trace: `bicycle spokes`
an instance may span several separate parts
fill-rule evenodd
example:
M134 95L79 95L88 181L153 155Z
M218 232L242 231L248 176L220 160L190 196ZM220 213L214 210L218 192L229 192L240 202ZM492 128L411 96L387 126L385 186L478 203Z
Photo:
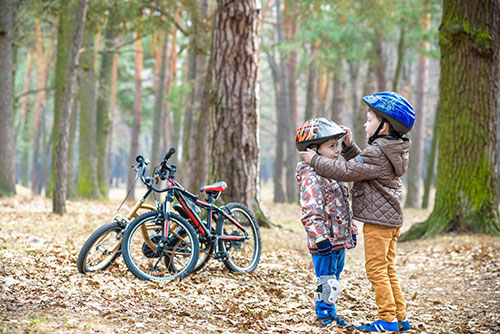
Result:
M225 206L231 213L231 219L224 217L223 224L223 234L219 240L219 251L217 257L222 260L229 269L238 272L248 272L253 271L256 267L260 258L261 247L260 236L260 232L257 223L250 210L240 203L231 203Z
M124 258L130 270L137 276L142 279L164 281L183 277L190 273L197 261L199 249L198 241L196 235L191 226L180 217L174 214L170 215L170 219L169 230L165 238L161 236L161 230L163 222L157 218L158 212L151 212L138 217L129 227L124 236Z

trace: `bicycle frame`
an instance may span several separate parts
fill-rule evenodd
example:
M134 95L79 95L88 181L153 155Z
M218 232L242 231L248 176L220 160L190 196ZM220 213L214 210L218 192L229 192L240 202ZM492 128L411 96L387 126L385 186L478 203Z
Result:
M147 209L151 211L156 210L156 207L150 204L145 203L146 198L148 197L152 190L148 189L141 199L137 201L130 211L129 211L125 217L118 214L114 216L113 220L119 223L123 228L134 219L138 217L138 213L139 209ZM109 251L111 253L116 252L121 246L121 242L117 242ZM125 224L124 219L126 222Z
M167 191L167 195L164 202L160 204L159 210L164 216L164 222L161 226L161 242L158 244L162 245L167 241L168 233L170 229L170 207L172 202L177 199L190 219L195 229L197 229L201 236L215 242L216 252L218 249L218 241L241 241L251 239L245 228L226 212L221 208L213 204L214 197L211 192L207 192L208 196L207 202L200 200L198 196L191 193L179 184L175 179L176 166L172 165L167 165L167 161L174 152L175 154L175 149L171 148L161 163L161 168L157 173L162 180L167 180L167 187L160 189L156 188L152 183L152 178L145 177L145 169L142 167L140 174L142 182L148 187L148 192L153 191L160 193ZM225 217L234 224L237 228L243 232L244 236L230 235L223 235L222 225L223 219L220 217ZM203 221L188 203L188 198L193 201L197 206L207 210L208 214L206 227ZM214 211L218 214L219 219L216 223L215 233L212 233L212 224ZM145 238L146 244L152 249L156 249L156 245L149 240L149 238ZM169 173L168 179L166 176L167 169ZM143 231L145 237L147 234Z
M228 240L245 240L250 238L244 227L240 224L232 217L222 209L212 203L213 197L210 193L207 202L201 200L195 195L186 190L176 182L172 180L169 180L176 185L171 187L174 192L176 198L179 202L188 216L189 216L194 226L202 236L209 239ZM216 222L216 234L212 233L212 229L213 215L214 211L218 214L223 216L229 220L243 232L245 236L226 236L222 235L222 232L217 229L218 222ZM188 204L186 197L189 197L198 206L206 210L207 210L207 225L203 221L198 215Z

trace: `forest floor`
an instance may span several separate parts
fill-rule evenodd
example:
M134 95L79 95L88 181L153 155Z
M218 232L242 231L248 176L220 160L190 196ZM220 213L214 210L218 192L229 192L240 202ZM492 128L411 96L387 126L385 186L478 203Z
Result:
M77 272L76 259L81 247L90 234L114 215L120 201L96 202L89 201L67 202L68 215L58 216L51 213L51 200L23 195L22 191L15 198L0 200L0 333L338 333L337 327L331 325L321 328L315 323L312 297L316 286L311 259L305 244L305 234L299 220L299 206L290 204L276 204L263 200L268 213L279 228L261 228L263 250L259 266L254 273L242 275L229 272L221 263L212 260L201 272L189 276L180 282L157 283L141 281L129 272L120 257L106 272L83 275ZM477 235L445 235L430 239L399 243L397 270L407 303L408 315L414 333L500 333L500 238ZM376 320L376 311L373 293L364 271L363 241L361 237L357 248L349 251L341 281L344 289L337 303L338 314L354 325ZM423 221L430 212L425 210L405 210L405 231L412 223ZM344 333L357 333L357 330L344 330Z

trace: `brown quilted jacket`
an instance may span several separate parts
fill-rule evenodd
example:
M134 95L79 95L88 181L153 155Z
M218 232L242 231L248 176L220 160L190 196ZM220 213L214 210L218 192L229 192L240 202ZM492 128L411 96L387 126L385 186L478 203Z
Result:
M351 192L352 196L352 207L354 219L366 223L398 228L403 225L403 214L401 205L402 185L400 177L405 174L408 164L408 154L410 147L410 140L386 138L378 138L362 152L355 143L343 149L342 154L346 161L333 160L316 154L311 161L311 165L319 175L341 181L348 182L355 181Z

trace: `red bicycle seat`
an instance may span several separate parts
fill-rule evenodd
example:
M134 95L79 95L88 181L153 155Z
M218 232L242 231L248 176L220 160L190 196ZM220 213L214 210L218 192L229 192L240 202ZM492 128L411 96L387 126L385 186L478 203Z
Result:
M227 185L225 181L221 181L210 185L203 186L200 190L200 192L207 192L211 191L220 192L224 191L227 187Z

